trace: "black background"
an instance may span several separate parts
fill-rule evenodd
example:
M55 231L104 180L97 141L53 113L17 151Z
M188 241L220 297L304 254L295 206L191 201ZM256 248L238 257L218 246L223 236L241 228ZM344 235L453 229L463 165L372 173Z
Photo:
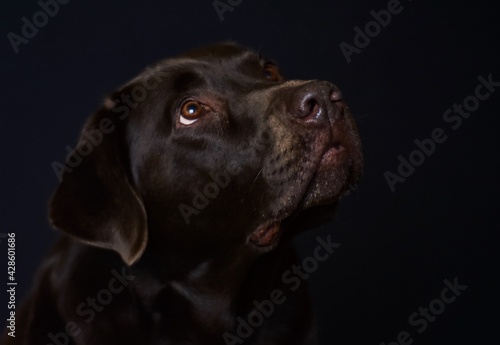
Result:
M440 1L438 5L418 0L401 0L404 9L348 63L338 45L342 42L353 44L355 26L362 28L373 19L369 11L387 9L387 1L312 1L244 0L220 20L211 1L73 1L60 6L59 13L15 54L7 38L7 32L21 33L23 15L31 19L40 8L36 1L2 1L0 17L1 191L1 233L15 232L17 240L17 300L26 294L37 266L57 235L47 223L47 201L58 182L50 163L64 160L66 145L74 146L84 119L96 109L105 95L138 73L148 64L198 46L231 39L276 59L289 79L326 79L340 87L357 120L365 152L365 175L360 188L345 199L334 224L304 234L296 241L303 257L310 256L316 244L315 237L329 235L342 246L309 279L319 320L321 344L389 344L402 331L409 331L415 344L472 344L498 342L499 303L498 164L497 136L500 99L500 87L455 130L442 119L444 111L474 94L478 76L500 81L497 1ZM397 172L399 154L407 158L416 147L413 140L429 138L433 129L442 128L448 137L411 175L392 192L383 176L385 171ZM421 334L408 321L409 315L440 296L444 279L454 280L469 287ZM6 280L6 240L0 244L1 283ZM4 322L7 308L3 282L0 313Z

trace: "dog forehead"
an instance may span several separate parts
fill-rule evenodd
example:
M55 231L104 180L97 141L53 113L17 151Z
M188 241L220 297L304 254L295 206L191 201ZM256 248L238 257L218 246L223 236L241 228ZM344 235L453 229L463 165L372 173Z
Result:
M177 79L181 80L216 81L220 79L236 79L240 81L257 76L260 72L264 64L264 59L256 53L250 50L241 48L233 51L227 52L223 49L207 49L192 53L188 53L177 57L166 59L157 64L147 68L135 80L156 77L163 78L168 80Z
M228 61L233 60L244 59L248 57L252 57L258 56L256 53L249 49L238 45L229 43L220 44L209 46L204 47L189 51L179 56L180 57L190 58L192 59L209 61L213 62L222 61Z

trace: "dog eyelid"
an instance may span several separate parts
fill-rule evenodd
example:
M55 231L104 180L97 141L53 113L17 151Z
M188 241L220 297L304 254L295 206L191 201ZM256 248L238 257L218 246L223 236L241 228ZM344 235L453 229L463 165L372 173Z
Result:
M282 79L277 66L272 62L269 61L264 63L263 70L264 76L270 81L278 81Z

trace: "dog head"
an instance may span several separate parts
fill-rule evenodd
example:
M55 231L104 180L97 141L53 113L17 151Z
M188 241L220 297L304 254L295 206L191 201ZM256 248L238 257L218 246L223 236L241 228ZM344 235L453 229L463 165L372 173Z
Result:
M274 63L253 52L233 44L223 44L194 51L152 66L110 96L88 122L72 155L68 159L62 180L51 201L50 216L53 225L83 242L117 251L128 264L134 263L143 253L146 247L191 257L212 255L229 250L245 250L258 253L272 249L279 241L280 234L287 231L287 223L307 210L335 204L343 194L356 185L361 175L362 161L360 143L353 119L339 89L331 83L323 81L286 81Z

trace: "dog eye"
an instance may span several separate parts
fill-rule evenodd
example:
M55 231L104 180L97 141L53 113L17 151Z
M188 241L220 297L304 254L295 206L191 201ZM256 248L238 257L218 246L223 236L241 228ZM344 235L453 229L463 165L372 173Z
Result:
M278 70L277 66L276 66L272 63L266 63L264 66L263 72L265 77L270 81L277 81L281 80L281 76Z
M200 103L196 101L192 100L188 100L181 105L180 112L179 122L183 125L190 125L197 121L198 119L206 113L205 107Z

